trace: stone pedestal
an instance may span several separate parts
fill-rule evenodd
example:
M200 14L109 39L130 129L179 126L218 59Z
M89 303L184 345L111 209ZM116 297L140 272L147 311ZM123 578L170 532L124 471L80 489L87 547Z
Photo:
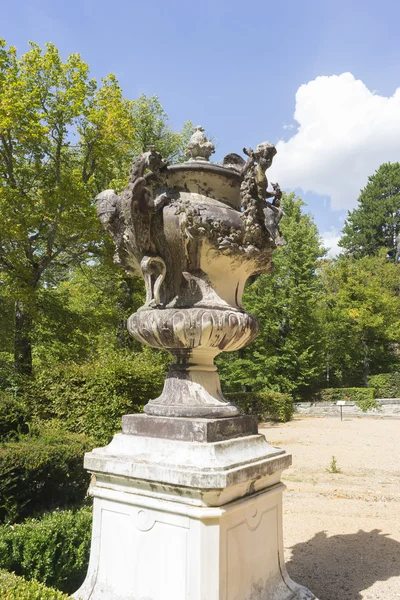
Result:
M225 419L178 419L140 415L127 415L123 421L123 433L116 435L110 445L86 454L85 467L94 474L91 489L94 499L94 514L91 556L87 579L73 597L88 600L311 600L315 596L289 578L284 566L282 535L282 493L284 486L280 480L282 470L290 465L291 457L283 451L268 444L251 417L236 417Z

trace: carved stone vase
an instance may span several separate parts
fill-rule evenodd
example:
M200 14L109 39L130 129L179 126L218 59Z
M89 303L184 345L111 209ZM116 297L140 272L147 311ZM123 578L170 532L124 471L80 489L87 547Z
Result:
M223 397L214 359L220 352L238 350L253 340L259 330L257 320L242 308L242 295L245 283L249 276L270 270L272 250L276 247L280 210L260 197L256 177L256 158L261 163L263 155L276 150L270 145L262 145L257 157L251 156L247 164L237 155L228 155L222 166L208 163L207 156L214 147L203 137L202 128L198 128L192 139L186 163L166 166L154 149L139 158L132 170L130 183L120 198L110 189L97 197L99 216L116 241L117 259L129 270L142 274L146 285L146 304L129 318L127 326L131 335L144 344L169 350L174 358L161 395L147 404L144 410L149 415L181 417L227 417L239 414L239 409ZM154 169L145 175L145 167Z

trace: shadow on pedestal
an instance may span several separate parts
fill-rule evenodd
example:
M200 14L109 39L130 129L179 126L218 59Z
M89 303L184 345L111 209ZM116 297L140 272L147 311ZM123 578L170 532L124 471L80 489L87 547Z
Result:
M286 565L290 575L294 580L298 579L315 593L320 600L362 600L363 596L361 592L367 590L377 581L385 581L400 574L400 543L392 539L377 529L370 532L360 531L354 534L337 535L328 537L324 531L318 533L311 539L306 542L297 544L291 548L292 558Z

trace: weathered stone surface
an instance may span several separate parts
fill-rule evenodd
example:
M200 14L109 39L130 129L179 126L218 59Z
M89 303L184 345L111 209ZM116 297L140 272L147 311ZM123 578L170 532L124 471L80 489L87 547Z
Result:
M200 126L197 126L195 131L191 137L190 141L186 150L186 158L189 162L192 161L208 161L210 157L215 151L215 147L213 143L208 141L204 133L204 128Z
M279 482L281 471L291 465L291 457L282 450L269 445L262 434L249 435L210 443L172 440L165 438L152 437L124 434L116 434L108 446L96 449L85 455L85 467L96 476L98 482L104 479L108 481L110 477L131 481L130 485L135 487L137 481L149 482L153 485L173 489L174 500L193 503L200 505L217 506L229 502ZM185 493L177 493L177 489L186 489Z
M172 439L180 441L187 441L203 443L217 442L248 435L253 435L258 433L258 426L256 417L246 415L229 418L219 419L200 419L161 417L151 417L141 414L133 414L122 416L122 432L125 434Z
M251 599L298 600L317 600L310 591L292 581L286 571L283 559L281 471L290 465L291 457L281 450L270 446L262 435L249 435L216 442L193 442L130 434L118 434L108 447L95 450L85 456L85 466L93 473L91 493L94 497L94 513L92 547L88 573L85 581L73 597L83 600L130 600L134 598L148 598L152 600L247 600ZM243 425L245 418L209 421L202 425L210 432L221 423L232 421ZM138 423L162 422L168 419L133 415ZM170 419L174 423L179 422L183 428L187 419Z
M219 507L195 506L136 493L124 482L108 481L105 485L94 484L91 489L95 497L92 554L87 579L73 597L88 600L315 600L315 596L308 590L292 581L288 575L283 559L282 518L282 493L284 486L279 483L262 492L256 493L245 499Z
M207 163L215 147L206 139L203 128L198 127L188 146L186 163L168 167L154 147L134 160L127 189L120 195L109 189L97 197L97 208L100 219L115 241L116 259L128 272L143 275L146 288L146 303L128 321L128 330L136 339L153 347L168 349L175 357L160 397L151 401L144 410L149 414L163 416L216 418L238 415L238 409L223 397L217 372L212 362L219 352L238 350L253 340L258 330L257 320L244 310L241 301L245 283L249 276L272 270L272 250L282 243L279 230L281 192L277 184L270 193L265 172L271 165L277 149L266 141L254 150L246 149L247 161L235 154L228 155L220 166Z
M246 149L247 163L237 155L227 155L222 167L206 163L214 148L198 127L189 144L187 164L168 167L153 147L133 163L128 187L120 196L110 189L97 197L99 218L115 240L117 259L129 272L142 273L146 287L146 305L128 320L128 329L135 338L152 346L167 349L175 356L160 397L149 402L145 409L147 415L126 415L123 419L123 433L115 435L110 445L85 454L85 467L93 474L91 488L94 499L93 536L87 579L73 597L88 600L314 600L313 594L288 578L283 560L281 474L291 463L291 456L267 443L263 435L258 434L255 418L238 416L239 409L223 397L213 358L223 350L237 350L252 340L257 332L257 321L242 308L241 299L245 282L251 274L270 271L272 250L282 242L279 232L280 192L278 185L269 194L265 172L277 150L266 142L254 150Z

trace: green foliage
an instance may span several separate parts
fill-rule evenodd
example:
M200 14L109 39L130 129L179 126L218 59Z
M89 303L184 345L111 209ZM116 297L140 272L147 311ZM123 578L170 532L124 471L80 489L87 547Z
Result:
M264 421L270 419L282 422L287 422L292 418L293 412L293 399L291 395L267 390L261 390L256 392L239 392L226 394L226 397L237 405L246 414L257 416L260 421Z
M14 349L8 341L0 351L14 351L16 367L19 372L30 375L32 371L31 345L34 341L36 326L47 291L68 277L72 266L89 262L107 245L106 236L94 211L94 198L99 191L112 187L121 190L127 182L130 164L134 156L153 143L168 157L178 161L192 128L190 123L185 124L181 133L171 131L158 98L141 96L136 102L125 99L114 75L107 76L99 84L89 76L89 67L78 54L72 54L63 62L56 47L49 43L43 50L33 42L28 53L18 57L15 47L6 48L6 41L0 38L0 215L0 306L1 310L0 331L7 334L6 340L14 340ZM61 320L69 317L59 304ZM10 317L15 307L15 332Z
M28 412L25 405L8 394L0 391L0 442L13 438L17 438L19 434L28 432L28 427L27 423L28 419Z
M275 250L273 255L274 269L271 274L261 276L247 286L242 303L248 311L258 317L260 324L260 332L254 343L237 353L223 356L219 363L222 381L227 391L238 391L244 386L254 390L265 388L283 392L290 392L314 384L319 378L322 370L321 335L316 306L320 291L320 286L317 275L318 258L325 254L321 246L317 228L310 215L301 213L304 203L293 195L283 197L282 206L284 213L281 223L282 234L287 244Z
M157 96L154 96L149 98L142 94L134 103L133 118L133 123L135 130L135 140L138 147L139 153L148 149L151 145L155 145L158 152L171 163L184 161L184 151L194 130L194 128L191 122L186 122L183 127L181 132L173 132L168 123L168 118Z
M400 265L388 262L386 258L386 251L382 250L377 256L368 256L358 259L351 257L342 257L335 261L326 261L320 265L319 274L322 286L322 300L319 306L322 328L327 380L330 387L334 384L356 386L362 384L366 387L368 374L395 367L399 359L393 351L396 344L400 343Z
M350 254L357 258L374 255L382 248L389 252L389 256L395 263L399 260L400 242L395 240L400 233L400 162L382 164L376 172L369 178L366 187L362 190L358 200L358 207L349 213L343 229L343 236L339 243Z
M29 306L33 292L46 271L57 264L68 263L73 256L82 258L100 230L90 201L96 190L96 183L106 179L104 171L96 179L95 174L98 164L111 159L104 156L104 152L120 152L128 148L133 129L131 114L133 105L124 99L114 77L109 77L98 90L95 80L89 80L88 67L76 53L72 55L63 63L55 46L48 43L44 52L32 42L30 51L18 59L15 47L3 51L3 59L0 65L0 89L2 100L0 115L0 171L3 183L0 189L0 206L2 217L0 228L0 264L5 283ZM112 143L105 143L108 134L112 130ZM4 39L0 45L5 48Z
M313 402L333 402L344 401L353 402L364 411L379 407L377 402L375 389L371 388L327 388L309 392L305 391L300 395L298 395L297 400Z
M0 447L0 521L14 522L47 509L70 506L84 501L89 482L88 474L83 467L83 453L93 448L93 442L82 435L66 433L59 429L47 429L42 428L38 436L30 435L20 436L18 441L3 442Z
M377 375L370 376L368 379L368 385L376 389L376 397L381 398L400 398L400 372L394 372L392 373L385 373Z
M114 351L110 349L95 361L78 365L56 365L51 370L45 369L38 371L36 377L25 387L24 400L34 416L42 420L54 418L60 419L67 430L90 435L98 445L108 443L113 435L121 427L121 414L140 412L148 400L157 396L161 392L166 364L165 354L146 349L142 352L134 353L129 350Z
M20 524L0 526L0 568L10 571L29 580L34 579L47 586L54 587L70 594L80 587L86 574L89 558L91 535L92 511L87 507L74 511L70 510L48 513L39 519L29 519Z
M16 371L12 362L9 354L4 352L0 352L0 390L14 394L20 389L22 382L22 378Z
M325 470L328 471L330 473L334 474L341 473L341 469L337 466L337 461L335 456L332 456L331 461L329 467Z
M27 581L23 578L7 571L0 571L0 600L72 600L70 597L59 591L45 586L35 580Z
M144 303L144 285L141 279L134 277L127 277L122 270L111 264L109 257L105 255L100 264L95 260L89 265L82 265L71 272L68 278L60 281L57 285L40 290L37 296L38 311L33 338L34 345L33 354L34 365L37 373L51 365L89 362L94 360L109 349L128 348L141 350L141 345L128 335L126 328L126 318Z

